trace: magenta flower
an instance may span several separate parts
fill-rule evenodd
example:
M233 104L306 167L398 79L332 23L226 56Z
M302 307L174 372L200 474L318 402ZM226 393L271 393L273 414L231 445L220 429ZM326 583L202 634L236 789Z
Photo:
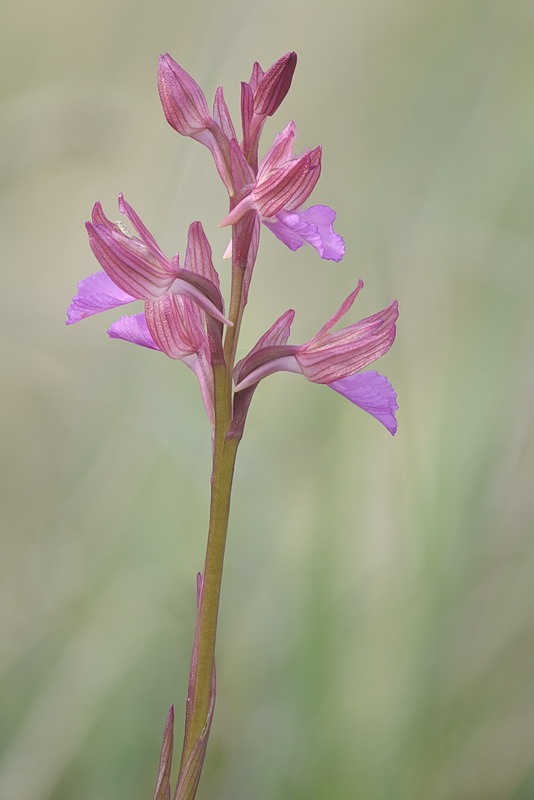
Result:
M346 299L338 310L312 339L300 346L287 344L294 315L292 309L283 314L261 338L248 355L236 365L234 372L235 391L239 392L256 385L262 378L279 371L288 371L302 374L311 382L325 384L377 418L393 435L397 428L394 411L398 408L394 389L385 377L373 371L360 373L366 367L388 351L395 338L398 309L396 301L382 311L338 331L332 332L332 328L350 309L363 284L360 280L358 286Z
M344 240L332 229L336 213L327 206L314 206L301 211L301 207L311 194L320 176L321 168L321 147L306 151L299 156L293 155L292 150L295 134L295 127L292 122L276 137L272 146L260 164L255 181L250 187L248 192L222 221L219 226L233 225L252 209L259 214L263 223L285 244L294 251L306 243L311 244L324 259L339 261L344 257Z
M283 209L291 210L300 206L309 197L319 178L321 167L321 147L306 151L300 156L293 156L292 147L295 136L295 125L291 122L277 137L259 167L255 183L250 188L249 192L220 224L221 226L234 225L249 209L255 209L261 216L272 217Z
M141 299L148 301L156 301L167 294L180 294L191 298L215 319L228 324L223 312L223 303L218 284L218 276L212 266L206 275L192 259L196 251L205 252L209 245L199 222L190 226L188 250L184 269L180 267L178 255L170 259L165 256L148 230L129 204L119 195L119 209L128 218L139 234L140 238L133 236L126 231L121 223L113 223L105 217L100 203L96 203L93 209L91 221L86 223L91 249L105 272L93 274L79 283L77 292L67 312L67 324L71 324L94 314Z
M112 338L120 338L145 347L162 351L171 358L181 360L194 371L198 378L205 407L209 418L213 423L213 382L206 314L221 322L229 323L224 316L218 276L213 266L211 248L199 221L192 223L189 229L188 242L183 269L176 254L171 260L166 257L140 219L120 195L119 208L135 227L141 238L132 236L106 218L99 203L94 206L91 222L87 223L90 245L97 259L105 271L90 276L82 281L67 313L67 324L75 323L88 316L141 299L145 301L145 312L122 318L111 326L108 332Z

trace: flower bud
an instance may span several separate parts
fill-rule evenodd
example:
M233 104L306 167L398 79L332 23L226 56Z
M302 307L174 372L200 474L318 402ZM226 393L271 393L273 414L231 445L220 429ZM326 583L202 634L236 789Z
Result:
M184 136L193 136L209 128L213 121L210 115L205 96L198 85L167 53L159 58L158 73L158 89L165 116L170 125L179 133Z
M254 98L254 112L259 115L264 116L271 116L275 113L287 94L290 88L297 61L297 56L295 52L290 52L279 59L263 76L259 82Z

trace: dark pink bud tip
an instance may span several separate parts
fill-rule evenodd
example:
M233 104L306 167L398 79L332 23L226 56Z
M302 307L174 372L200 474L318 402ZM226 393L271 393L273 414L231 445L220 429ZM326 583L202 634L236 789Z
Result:
M281 58L268 70L260 81L258 87L254 100L254 110L258 115L267 116L272 116L281 104L288 92L291 84L297 61L297 56L295 52L290 52Z

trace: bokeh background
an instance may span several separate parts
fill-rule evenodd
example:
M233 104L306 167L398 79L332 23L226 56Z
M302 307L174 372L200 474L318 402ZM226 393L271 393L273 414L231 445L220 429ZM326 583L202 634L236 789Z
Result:
M530 800L534 795L533 315L534 91L534 6L531 0L347 0L252 3L241 0L181 0L6 3L1 36L2 391L2 475L0 800L113 800L152 797L166 709L175 702L180 734L194 615L194 575L202 565L208 507L210 436L193 376L180 363L105 337L114 312L65 329L64 312L79 280L96 269L82 225L97 198L114 219L118 191L123 191L168 253L184 250L187 224L202 218L223 275L227 232L216 229L227 203L207 150L171 131L161 112L155 84L157 56L167 50L199 81L210 99L220 83L237 115L239 84L257 58L265 68L291 48L300 58L291 93L265 131L264 147L289 119L297 120L300 148L324 144L323 176L311 200L335 206L348 253L341 265L323 262L311 248L293 254L265 231L242 340L243 352L286 307L297 308L294 342L314 334L361 277L367 285L354 310L360 318L398 298L401 311L397 342L380 366L399 391L399 431L396 438L333 392L286 374L267 381L256 394L238 464L222 605L218 658L219 697L200 798L223 800Z

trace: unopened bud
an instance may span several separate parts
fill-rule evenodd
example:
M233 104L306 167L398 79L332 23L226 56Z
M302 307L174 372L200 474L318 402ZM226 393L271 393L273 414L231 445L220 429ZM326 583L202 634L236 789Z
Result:
M193 136L209 128L213 121L210 115L205 96L198 85L167 53L159 58L158 73L158 88L165 116L170 125L180 134L186 136Z
M259 82L254 101L254 110L256 114L263 116L271 116L275 113L287 94L290 88L297 61L297 56L295 52L290 52L279 59L263 76Z

